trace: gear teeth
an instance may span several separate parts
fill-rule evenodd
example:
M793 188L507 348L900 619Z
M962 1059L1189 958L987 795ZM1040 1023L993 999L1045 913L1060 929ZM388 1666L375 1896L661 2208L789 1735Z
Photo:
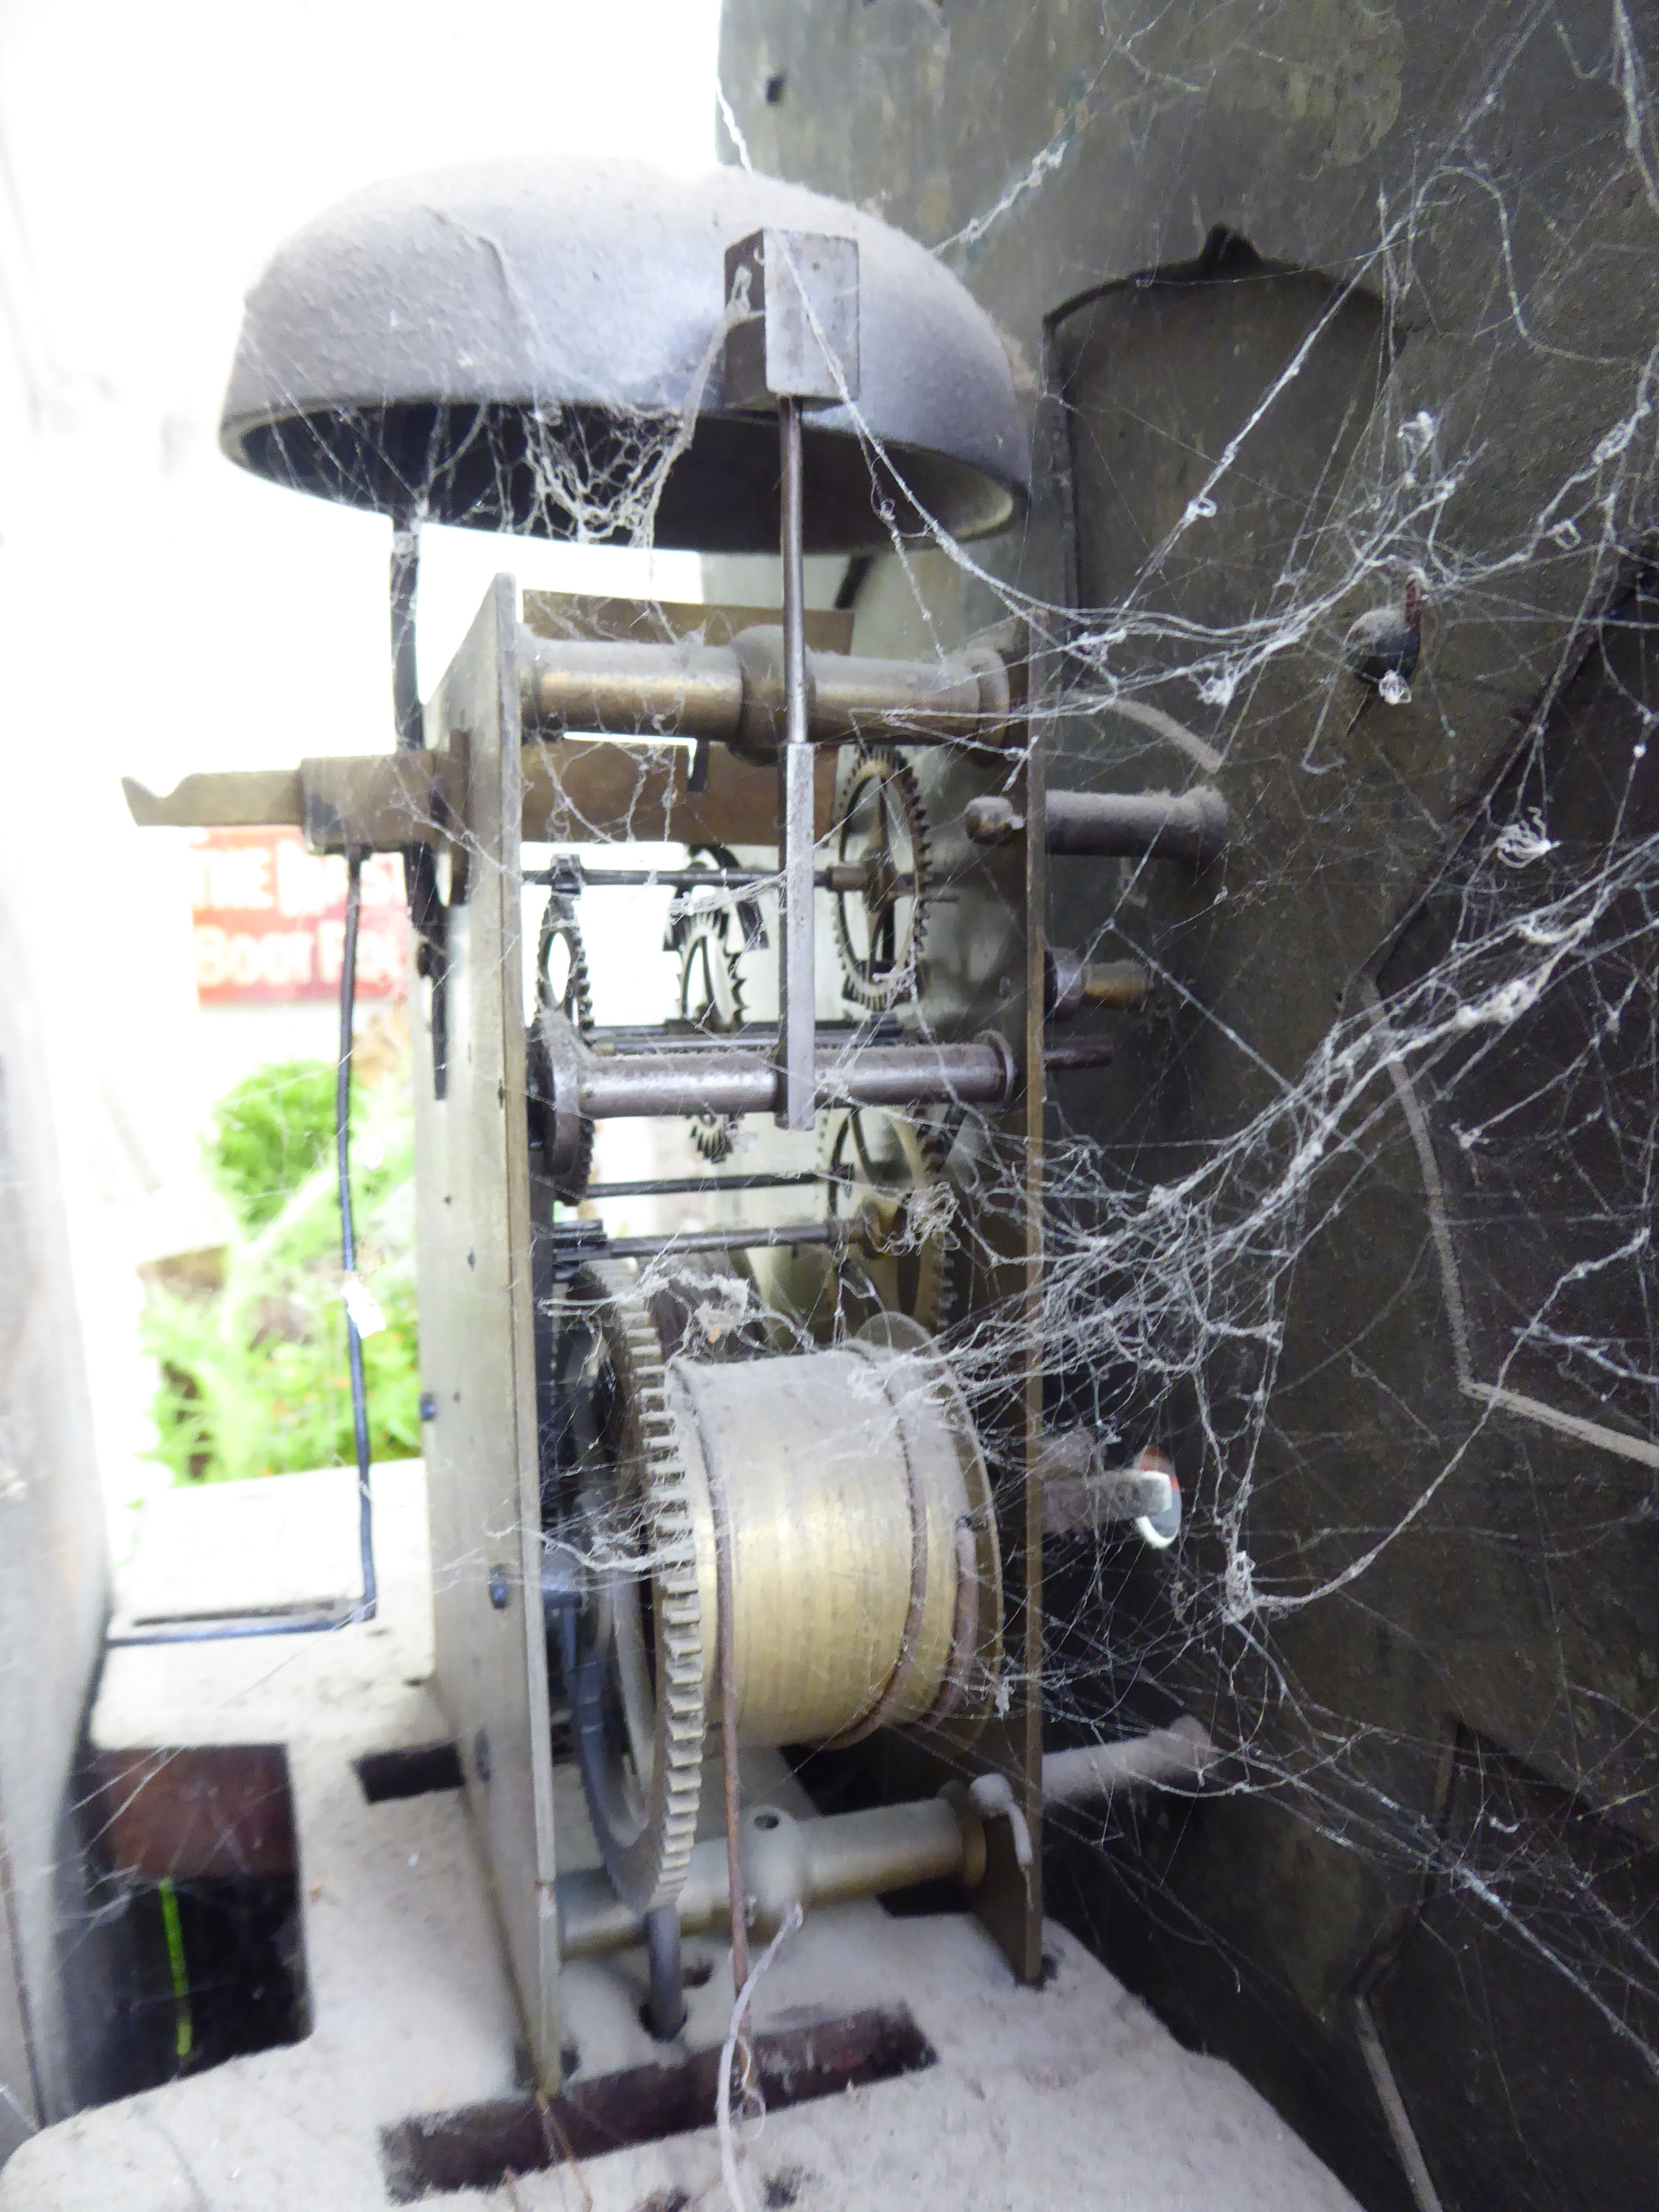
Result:
M701 1156L711 1164L718 1164L731 1156L735 1141L737 1125L736 1117L720 1117L709 1115L696 1116L690 1126L692 1140Z
M933 1318L918 1317L932 1336L942 1335L955 1319L959 1284L961 1250L957 1228L962 1197L948 1182L947 1166L961 1125L961 1109L953 1109L940 1121L925 1125L922 1133L923 1159L929 1175L951 1188L951 1207L949 1224L939 1231L940 1250L934 1288Z
M591 1031L594 1018L589 967L573 900L562 892L551 892L541 926L537 959L538 1002L561 1010L584 1036ZM562 995L555 1000L545 965L555 939L562 939L568 950L569 969Z
M630 1466L641 1500L649 1541L656 1620L656 1705L652 1772L645 1826L634 1838L618 1837L588 1763L587 1738L579 1731L586 1792L602 1856L621 1897L636 1910L649 1911L673 1901L683 1886L696 1838L706 1722L702 1624L687 1472L667 1401L665 1371L655 1326L630 1274L616 1261L599 1260L578 1271L571 1284L572 1301L591 1306L612 1364L623 1422L618 1458L621 1486L629 1483Z
M911 1191L931 1181L949 1186L947 1166L959 1127L959 1116L949 1115L939 1122L919 1122L884 1108L842 1109L825 1120L820 1156L825 1168L844 1178L846 1211L856 1212L860 1191L869 1188L859 1170L857 1146L849 1143L851 1122L860 1115L900 1125L910 1133L907 1153ZM893 1298L891 1310L902 1311L934 1336L948 1327L954 1316L958 1255L957 1204L954 1195L951 1218L922 1237L916 1253L917 1280L914 1295Z
M586 1036L593 1026L593 1007L589 967L573 900L557 890L550 892L541 925L537 955L538 1005L562 1011L582 1036ZM584 1120L576 1156L555 1187L560 1198L570 1202L579 1201L585 1192L592 1174L594 1138L593 1123ZM556 939L562 939L568 951L569 966L563 993L555 999L547 969L547 959Z
M729 905L679 915L671 925L666 947L677 951L680 957L679 1014L716 1033L739 1026L744 1017L744 1000L739 954L744 946L730 942L738 909ZM738 1127L738 1117L702 1114L691 1117L690 1130L694 1146L704 1159L715 1165L731 1156ZM699 957L708 962L711 977L716 963L723 968L732 1009L727 1020L708 1020L693 1013L694 970ZM700 852L707 849L716 868L735 867L737 857L723 847L693 848L689 850L694 861Z
M836 860L849 858L842 842L864 786L879 783L897 804L911 850L914 885L910 923L902 956L888 975L878 978L853 944L847 920L848 902L862 894L838 892L832 901L837 948L843 970L843 996L873 1012L884 1012L917 994L921 979L921 958L926 932L931 871L931 843L924 802L914 769L895 748L878 746L860 748L854 756L839 811L835 848Z

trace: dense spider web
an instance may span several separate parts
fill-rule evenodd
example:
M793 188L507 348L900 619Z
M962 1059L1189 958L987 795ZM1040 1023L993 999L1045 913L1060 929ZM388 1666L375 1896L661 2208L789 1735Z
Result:
M1156 863L1126 864L1106 892L1055 866L1054 936L1082 909L1091 952L1136 951L1159 975L1165 1035L1092 1114L1079 1077L1057 1081L1046 1171L1042 1348L1055 1413L1097 1422L1124 1457L1152 1435L1181 1465L1189 1522L1172 1557L1054 1547L1042 1698L1053 1735L1111 1735L1182 1698L1214 1721L1231 1757L1210 1786L1267 1797L1370 1878L1370 1924L1321 1980L1291 1938L1265 1974L1331 2013L1385 1982L1412 1925L1443 1952L1468 2042L1486 2039L1540 2201L1558 2201L1549 2091L1512 2050L1504 2012L1570 1989L1637 2112L1651 2106L1655 2045L1652 1679L1625 1597L1596 1617L1586 1590L1644 1552L1652 1504L1656 1370L1651 1259L1655 1072L1650 323L1638 315L1606 342L1545 318L1553 249L1518 250L1525 198L1485 132L1546 37L1608 92L1590 142L1648 236L1655 211L1651 114L1638 30L1618 8L1571 31L1529 17L1399 196L1380 195L1375 236L1217 422L1165 408L1147 440L1193 434L1180 495L1138 502L1129 457L1104 461L1113 399L1058 318L1050 326L1051 446L1083 538L1071 613L1012 589L967 549L939 547L967 588L910 551L918 636L955 601L1023 617L1049 652L1035 685L1049 782L1219 783L1251 854L1213 894L1270 908L1265 957L1292 976L1334 908L1339 960L1309 957L1306 995L1335 983L1335 1019L1304 1006L1279 1023L1258 975L1194 988L1194 910L1158 891ZM1457 520L1495 438L1481 362L1435 395L1399 372L1394 326L1450 208L1474 202L1487 219L1480 340L1539 379L1534 426L1551 461L1483 537ZM1184 1888L1167 1815L1126 1848L1090 1829L1179 1954L1196 1946L1261 1973L1229 1940L1226 1884L1211 1863ZM1091 101L1115 52L1056 131L939 249L965 269L1021 203L1045 198L1085 133L1145 120L1158 99ZM1483 771L1447 776L1498 662L1458 660L1474 648L1545 641ZM1498 1723L1430 1613L1468 1605L1471 1634L1551 1679ZM1356 1697L1332 1658L1345 1637L1407 1652L1431 1680L1413 1724ZM1425 607L1422 667L1357 684L1350 623L1374 610L1407 621L1414 593ZM1024 1340L1010 1313L958 1320L952 1353L976 1394L1005 1389ZM1381 375L1309 400L1344 320L1366 296L1381 304ZM1483 1559L1528 1553L1547 1595L1510 1646L1488 1615ZM984 1132L958 1149L959 1234L1021 1170L1018 1150ZM1558 362L1596 384L1590 416L1566 439L1545 389ZM1094 555L1115 586L1105 605L1088 590L1087 495L1133 550ZM1112 1905L1073 1858L1065 1893L1110 1948ZM1394 748L1389 718L1425 714L1435 740ZM1231 595L1204 576L1233 556L1252 574ZM1162 398L1127 367L1121 416ZM1272 427L1315 446L1299 479ZM1496 1958L1459 1904L1473 1897L1496 1934ZM1271 511L1286 477L1304 488L1282 527ZM1376 755L1395 770L1385 813L1376 804ZM1594 258L1595 218L1583 213L1574 248Z
M1018 791L1028 739L1052 786L1218 787L1233 812L1234 852L1195 881L1155 860L1062 865L1052 931L1094 958L1139 958L1154 978L1146 1012L1123 1018L1105 1109L1081 1072L1054 1079L1042 1202L1045 1261L1036 1332L1054 1424L1089 1423L1109 1465L1157 1443L1176 1461L1186 1516L1179 1542L1154 1554L1127 1528L1052 1547L1041 1694L1053 1742L1109 1739L1186 1710L1203 1718L1221 1753L1206 1798L1267 1801L1360 1871L1364 1905L1329 1980L1293 1961L1281 1979L1340 2009L1382 1984L1413 1914L1477 1985L1487 1968L1434 1900L1472 1897L1514 1954L1588 2009L1651 2089L1659 2065L1659 1963L1652 1926L1654 1665L1624 1615L1601 1644L1580 1600L1611 1561L1626 1594L1653 1523L1658 1373L1651 1248L1659 1012L1659 820L1653 578L1654 355L1597 352L1592 425L1557 461L1549 495L1470 543L1455 513L1494 434L1471 382L1439 411L1400 399L1386 333L1358 417L1340 409L1291 528L1231 605L1205 599L1212 524L1248 526L1261 447L1296 411L1356 301L1374 303L1385 333L1443 204L1473 179L1496 228L1492 330L1545 368L1565 349L1510 259L1504 193L1462 142L1425 152L1405 202L1379 206L1370 252L1318 290L1294 340L1237 403L1159 531L1141 538L1108 604L1015 580L999 547L896 538L865 583L878 631L944 654L962 627L1016 619L1032 705L1020 742L966 763L982 789ZM981 1417L1008 1528L1024 1477L1006 1429L1031 1333L1007 1255L1026 1160L1014 1126L970 1109L946 1118L899 1242L949 1249L954 1296L935 1316L953 1370ZM1514 1553L1527 1518L1543 1578L1573 1592L1517 1641L1555 1658L1528 1739L1501 1741L1413 1593L1436 1551L1462 1564L1431 1583L1439 1603L1482 1553ZM1092 1932L1088 1855L1153 1925L1255 1972L1216 1898L1213 1860L1189 1889L1177 1879L1190 1814L1144 1807L1061 1816L1060 1889ZM596 453L550 415L512 465L533 478L533 507L578 542L647 544L664 479L690 434L687 414L634 421ZM1597 60L1575 59L1619 95L1621 123L1595 150L1647 254L1659 226L1651 115L1637 31L1615 7ZM928 994L1008 885L973 874L970 854L933 915L920 994L893 1010L902 1029L946 1035ZM1523 636L1539 676L1501 744L1482 723L1466 786L1446 768L1503 662L1436 672L1472 635L1492 653ZM1038 149L939 250L963 266L1015 210L1040 203L1070 154L1069 135ZM1354 674L1351 624L1420 598L1420 664L1370 687ZM1049 466L1078 476L1089 422L1063 348L1045 368ZM1355 1701L1338 1646L1364 1636L1419 1669L1413 1697ZM749 1308L730 1274L669 1245L641 1279L690 1284L724 1329ZM1268 915L1243 978L1214 922L1220 908ZM918 750L924 802L961 806L963 763ZM1388 785L1405 858L1395 854L1369 766L1412 728ZM740 1143L736 1164L817 1167L820 1148ZM739 958L751 1014L769 1007L768 952ZM1325 998L1277 1018L1304 962ZM600 1021L653 1022L672 1006L616 1000ZM753 897L775 915L770 855L750 851ZM772 1349L823 1337L785 1312ZM1304 944L1351 897L1318 958ZM1016 1609L1002 1692L1018 1692ZM757 1218L799 1218L793 1189ZM699 1224L757 1215L704 1204ZM635 835L661 835L642 799Z

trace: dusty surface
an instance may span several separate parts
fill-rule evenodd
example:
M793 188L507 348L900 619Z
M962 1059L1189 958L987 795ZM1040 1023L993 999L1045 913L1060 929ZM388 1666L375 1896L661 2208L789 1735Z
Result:
M426 1687L431 1646L422 1486L417 1467L376 1475L383 1615L373 1626L290 1642L122 1652L112 1657L94 1725L103 1745L283 1740L289 1748L301 1845L313 2028L307 2039L81 2116L33 2138L0 2173L0 2212L290 2212L301 2204L339 2212L386 2203L378 2131L399 2118L513 2092L520 2036L459 1791L367 1805L349 1763L362 1751L437 1737L444 1725ZM823 1911L781 1953L757 2000L762 2027L797 2008L907 2002L939 2056L927 2072L772 2115L742 2138L739 2180L749 2205L796 2203L805 2212L934 2203L972 2211L1075 2204L1160 2212L1225 2204L1237 2212L1338 2212L1352 2200L1231 2068L1189 2055L1062 1929L1048 1931L1057 1973L1042 1992L1018 1989L991 1941L964 1915L895 1921L872 1903ZM722 2202L719 2149L713 2129L516 2183L518 2206L632 2212ZM567 2033L581 2052L574 2080L661 2054L638 2027L641 1965L635 1958L573 1967L565 1976ZM728 1951L695 1943L714 1971L690 1996L688 2046L718 2045L729 2013Z
M347 1609L361 1594L356 1473L335 1468L263 1480L161 1490L143 1507L132 1558L118 1582L112 1635L152 1622L226 1613ZM111 1693L125 1694L125 1673L108 1678L100 1725L113 1723ZM380 1470L382 1480L395 1478L391 1468Z

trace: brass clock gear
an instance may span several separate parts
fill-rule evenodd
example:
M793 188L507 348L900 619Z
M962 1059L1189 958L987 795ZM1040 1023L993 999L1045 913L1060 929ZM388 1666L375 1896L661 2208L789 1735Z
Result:
M590 1593L581 1610L563 1616L564 1665L575 1745L593 1832L619 1897L641 1912L673 1901L682 1886L696 1835L706 1717L703 1631L690 1482L653 1313L626 1265L601 1256L575 1267L562 1291L555 1322L556 1534L574 1543L587 1565Z
M930 875L930 843L923 801L914 770L896 750L884 747L858 750L844 773L831 872L835 932L843 969L843 995L871 1011L885 1011L917 994ZM836 878L850 875L856 880L843 889Z
M1001 1662L1000 1565L989 1475L967 1401L931 1337L905 1316L882 1312L833 1348L726 1360L660 1356L651 1315L630 1271L598 1253L574 1263L560 1298L555 1323L556 1461L544 1510L564 1596L556 1609L577 1756L600 1856L620 1899L640 1913L672 1904L684 1885L696 1832L704 1736L715 1689L722 1545L729 1547L732 1662L738 1743L851 1743L878 1726L947 1726L964 1747L995 1705Z
M536 962L538 1007L561 1012L580 1034L587 1036L593 1025L593 1006L590 975L574 898L556 888L550 891L539 930ZM591 1176L595 1129L592 1121L583 1121L576 1157L554 1182L557 1196L571 1203L580 1200Z
M859 1234L843 1250L821 1245L778 1246L751 1256L763 1304L791 1326L822 1344L842 1340L880 1314L900 1315L934 1335L948 1328L955 1315L967 1257L960 1222L960 1197L946 1171L961 1117L956 1110L932 1120L866 1106L833 1110L823 1121L821 1148L828 1219L855 1225Z
M934 1335L951 1320L957 1246L957 1197L945 1170L956 1131L955 1119L930 1122L877 1108L843 1109L827 1118L823 1142L829 1217L858 1222L860 1240L841 1262L840 1297L846 1326L855 1326L876 1311L902 1314Z
M750 896L711 904L694 889L681 891L672 908L664 947L679 956L678 1013L681 1018L709 1035L727 1034L742 1026L745 1005L739 955L766 942L757 902ZM714 1164L730 1156L739 1124L736 1117L700 1113L690 1122L692 1141L702 1156ZM736 856L724 847L690 848L690 865L716 870L737 869Z

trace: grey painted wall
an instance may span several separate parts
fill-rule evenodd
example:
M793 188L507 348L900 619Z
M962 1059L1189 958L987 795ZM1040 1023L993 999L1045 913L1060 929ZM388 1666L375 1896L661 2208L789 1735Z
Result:
M0 2160L33 2130L73 2110L76 2095L71 2018L76 1997L65 1990L63 1953L76 1903L78 1858L71 1826L74 1762L106 1613L104 1518L61 1209L58 1162L44 1068L10 915L0 907Z

